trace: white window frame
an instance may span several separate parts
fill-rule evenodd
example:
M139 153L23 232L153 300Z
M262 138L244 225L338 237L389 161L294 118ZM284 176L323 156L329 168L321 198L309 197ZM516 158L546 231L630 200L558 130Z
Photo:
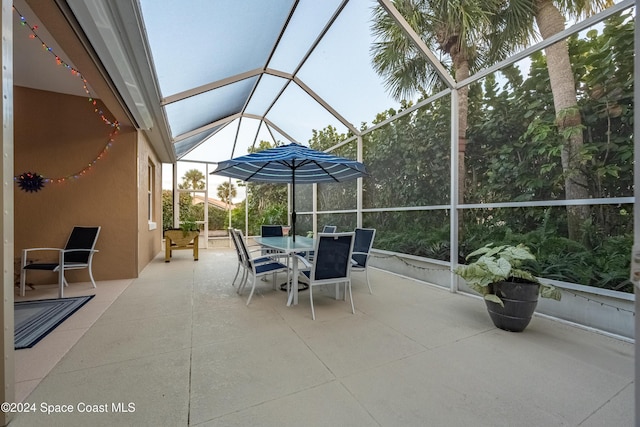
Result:
M157 224L154 220L155 216L154 199L155 177L155 164L149 158L148 161L147 198L148 222L149 230L154 230L157 228Z

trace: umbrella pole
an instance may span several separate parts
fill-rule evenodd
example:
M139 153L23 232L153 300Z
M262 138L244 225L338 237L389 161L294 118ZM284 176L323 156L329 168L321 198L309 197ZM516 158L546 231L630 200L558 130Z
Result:
M292 194L292 209L291 220L292 224L293 242L295 242L296 230L296 220L295 199L295 160L294 163L294 168L292 168L292 190L291 188Z

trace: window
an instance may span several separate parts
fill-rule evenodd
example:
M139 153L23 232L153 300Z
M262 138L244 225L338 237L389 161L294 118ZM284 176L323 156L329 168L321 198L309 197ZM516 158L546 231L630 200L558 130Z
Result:
M155 215L154 208L155 167L154 163L149 159L148 162L148 177L147 181L148 185L147 190L148 216L149 230L152 230L156 228L156 224L154 220Z

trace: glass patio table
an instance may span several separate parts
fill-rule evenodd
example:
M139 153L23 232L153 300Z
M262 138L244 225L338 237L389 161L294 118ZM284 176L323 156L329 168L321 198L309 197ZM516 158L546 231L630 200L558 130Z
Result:
M298 263L295 257L297 253L313 250L315 245L315 239L302 236L295 236L295 242L292 236L280 236L278 237L254 237L254 241L259 245L267 248L274 249L284 252L290 256L292 263L292 271L293 277L291 287L291 291L288 297L287 306L298 304Z

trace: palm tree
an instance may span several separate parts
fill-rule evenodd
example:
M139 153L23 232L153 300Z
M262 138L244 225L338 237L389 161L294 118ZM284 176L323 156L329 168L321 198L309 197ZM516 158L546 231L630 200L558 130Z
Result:
M577 100L574 75L569 58L568 46L565 39L546 48L547 65L554 102L558 130L565 140L562 150L561 160L565 178L565 198L570 199L589 199L587 178L583 170L585 160L581 154L583 146L582 120ZM571 17L580 18L588 16L612 4L611 0L601 0L587 1L581 0L567 1L535 0L535 19L542 38L546 39L565 29L565 14ZM582 240L581 226L589 219L591 214L589 206L568 206L567 212L569 239Z
M451 60L456 81L460 81L469 76L470 69L500 60L513 51L532 42L535 35L534 20L544 40L565 29L565 15L576 18L586 17L612 4L612 0L555 0L512 0L508 2L478 2L435 0L397 0L393 3L416 31L420 34L427 45L448 55ZM569 58L567 43L563 40L545 49L559 133L564 136L565 142L562 148L561 162L565 178L565 195L567 199L589 199L587 180L582 168L584 163L580 153L583 145L582 123L575 90L575 81ZM377 9L374 18L373 30L383 41L373 45L375 70L386 77L387 86L396 97L434 87L435 76L425 59L421 57L411 43L381 9ZM464 146L466 142L467 114L467 92L459 89L459 154L460 198L464 190ZM567 211L569 237L576 240L581 238L581 226L590 216L589 206L568 206ZM490 46L480 54L470 46ZM480 64L479 58L485 58L486 64Z
M219 199L227 204L232 204L232 199L236 197L237 193L236 188L234 185L227 181L228 182L224 182L217 187L217 194Z
M478 70L483 64L490 52L487 48L486 35L491 28L492 17L498 12L497 2L429 0L395 0L394 5L397 9L432 51L440 51L448 60L456 81L462 81L469 77L472 70ZM382 7L376 7L374 11L372 31L379 41L375 42L371 49L374 69L385 78L385 85L395 99L402 100L416 93L424 93L430 89L436 91L443 87L436 72L424 56L409 39ZM458 88L458 121L459 137L458 152L459 176L463 178L466 174L465 156L468 107L468 87ZM463 202L464 192L464 179L459 179L459 201ZM493 49L494 54L502 53L503 49Z
M584 169L586 160L581 153L583 149L583 128L581 114L578 106L574 74L571 65L567 41L561 40L546 48L545 51L558 131L564 141L561 153L561 161L564 177L565 199L590 199L587 179ZM515 37L520 40L528 36L530 41L535 39L534 22L543 40L551 37L565 29L565 16L575 19L583 19L614 4L612 0L532 0L513 0L508 3L506 10L517 12L498 15L494 26L505 29L503 34L495 34L496 38L502 40L497 45L508 46L508 37ZM591 216L590 207L586 206L567 206L568 236L574 240L583 240L581 227Z
M205 176L200 170L196 169L191 169L184 173L183 180L183 185L179 188L186 189L190 189L201 190L205 188Z

